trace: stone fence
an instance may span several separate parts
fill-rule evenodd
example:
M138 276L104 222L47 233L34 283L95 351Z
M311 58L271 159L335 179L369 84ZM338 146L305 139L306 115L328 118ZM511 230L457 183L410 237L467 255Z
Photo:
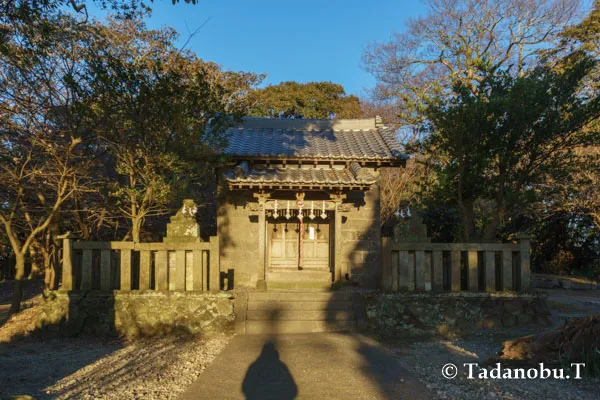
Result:
M104 291L119 290L123 291L138 290L219 291L220 287L219 262L219 244L218 237L210 237L209 242L169 242L141 243L118 241L105 242L87 241L76 241L67 236L63 239L62 290L70 291L75 290L83 291L98 290Z
M523 236L518 238L518 243L430 243L426 241L404 241L397 236L393 238L382 238L382 278L381 285L383 290L404 292L419 291L445 291L458 292L462 291L479 292L510 291L530 292L530 238Z

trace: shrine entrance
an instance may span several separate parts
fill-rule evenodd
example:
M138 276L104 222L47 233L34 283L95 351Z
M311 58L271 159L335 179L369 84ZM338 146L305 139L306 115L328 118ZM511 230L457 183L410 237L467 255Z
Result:
M300 222L297 218L282 221L269 218L267 229L267 263L269 270L279 269L300 270L313 270L330 271L330 225L328 220L306 221Z

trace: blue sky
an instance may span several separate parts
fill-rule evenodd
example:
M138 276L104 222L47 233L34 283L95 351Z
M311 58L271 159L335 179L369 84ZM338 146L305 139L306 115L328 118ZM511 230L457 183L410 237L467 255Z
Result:
M342 84L348 93L360 95L364 89L374 86L374 79L359 67L361 55L365 44L371 41L386 41L394 31L404 31L406 18L417 16L424 11L423 5L417 1L374 0L370 1L346 0L261 1L235 0L200 0L196 6L182 2L173 6L170 0L155 0L152 16L147 19L148 27L155 28L165 25L174 27L181 34L180 45L186 40L189 34L209 18L208 24L190 41L187 47L195 52L202 59L215 62L230 70L241 70L267 74L266 83L273 84L289 80L301 82L318 81L329 81ZM102 18L104 13L90 6L90 14Z

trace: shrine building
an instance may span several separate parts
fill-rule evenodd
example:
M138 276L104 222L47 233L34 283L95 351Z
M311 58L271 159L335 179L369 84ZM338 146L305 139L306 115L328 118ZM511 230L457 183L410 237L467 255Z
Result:
M246 118L241 125L228 129L229 145L225 151L232 161L230 166L220 169L218 176L218 199L217 222L220 251L220 270L232 272L237 286L255 287L259 289L290 289L329 288L335 282L379 288L381 265L380 193L378 179L381 167L402 167L406 159L391 130L385 127L378 118L362 119L284 119Z

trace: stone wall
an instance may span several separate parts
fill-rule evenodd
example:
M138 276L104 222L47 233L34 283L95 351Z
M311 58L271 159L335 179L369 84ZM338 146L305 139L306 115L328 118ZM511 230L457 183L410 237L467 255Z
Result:
M449 293L437 294L387 293L373 292L363 294L366 304L367 323L368 329L384 337L410 337L434 335L452 338L481 329L492 329L502 327L526 326L533 324L549 325L550 311L545 297L533 295L466 293L455 294Z
M374 185L368 192L349 192L345 203L353 205L350 210L342 213L342 238L343 242L341 254L342 260L342 270L347 270L352 281L359 282L361 287L379 288L380 268L381 237L380 220L380 193L378 185Z
M258 221L258 213L250 211L248 203L257 202L249 191L229 191L226 183L221 179L218 188L218 200L217 221L220 246L220 271L234 270L234 281L236 287L255 287L258 275L259 262Z
M138 292L114 292L110 293L92 292L63 292L57 291L50 294L42 303L36 327L44 332L55 332L63 336L75 336L81 334L89 334L99 336L116 336L129 339L145 336L158 336L170 334L199 334L213 332L233 332L235 318L232 295L224 293L217 294L201 293L148 291Z

